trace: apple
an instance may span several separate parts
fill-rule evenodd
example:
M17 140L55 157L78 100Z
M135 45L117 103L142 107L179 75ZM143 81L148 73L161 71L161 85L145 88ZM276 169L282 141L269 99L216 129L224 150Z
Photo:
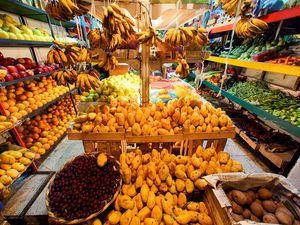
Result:
M26 70L27 76L34 76L34 71L32 70Z
M43 68L36 68L34 72L35 74L39 74L44 73L44 72Z
M26 64L25 62L24 66L26 70L31 69L32 69L32 65L30 64Z
M9 74L15 79L19 79L20 78L20 74L16 72Z
M23 78L27 77L27 73L24 71L20 71L19 74L21 78Z
M18 64L25 64L25 59L23 58L19 58L16 60Z
M26 67L25 69L24 65L20 64L16 64L15 67L16 67L18 71L26 71Z
M9 74L8 73L5 77L5 81L10 81L14 80L13 76Z
M14 60L11 59L13 58L5 58L1 61L1 65L6 67L10 65L14 65Z
M48 67L44 67L43 69L45 73L49 72L49 71Z
M44 64L40 64L36 67L39 68L44 68L46 66Z
M14 66L9 65L8 67L7 65L8 72L11 73L17 73L18 71L18 69Z
M32 59L28 58L22 58L24 59L26 64L32 64L32 62L33 64Z
M1 62L4 58L4 57L1 51L0 54L0 60Z

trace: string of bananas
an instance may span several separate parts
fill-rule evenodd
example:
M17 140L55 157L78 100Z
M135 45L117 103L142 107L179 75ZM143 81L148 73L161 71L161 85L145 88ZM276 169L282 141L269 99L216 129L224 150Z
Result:
M135 33L133 28L135 25L133 20L125 15L125 13L117 4L113 3L112 3L104 9L104 15L102 21L103 26L110 31L111 34L117 34L121 35L122 38L126 40L128 38L133 34Z
M67 71L61 70L53 73L52 77L57 83L59 85L67 86L67 83L72 84L76 82L78 74L77 74L76 70L69 70Z
M239 0L222 0L222 4L223 4L222 8L229 16L234 17L235 17L238 5ZM242 0L241 5L239 11L239 15L244 15L248 12L251 12L253 9L253 5L251 0Z
M90 62L91 60L91 54L90 50L85 47L83 47L77 59L78 62Z
M84 92L88 92L92 89L95 89L100 86L100 80L93 75L91 75L87 73L81 73L77 76L77 80L75 84L77 88L81 88L79 89Z
M181 77L184 78L188 76L190 72L190 68L186 60L185 59L185 53L178 53L176 59L177 63L178 61L178 66L176 68L176 74L180 74Z
M265 22L259 19L253 18L242 18L237 22L236 26L235 31L238 37L241 38L248 39L252 39L257 37L263 34L268 28L268 24Z
M47 56L47 63L51 65L55 63L55 64L59 64L65 66L63 65L67 65L68 61L68 59L64 51L57 47L53 47L48 53Z
M88 33L87 37L90 43L92 49L100 49L98 48L107 49L109 45L109 44L107 31L105 30L101 32L100 29L101 28L97 28L92 30Z
M88 13L91 7L91 3L84 0L56 0L52 0L46 5L45 9L49 16L57 20L62 21L67 21L71 20L76 16L80 16L84 15Z
M173 28L169 29L166 34L165 38L165 42L169 43L172 46L185 45L194 40L194 39L198 32L194 27L180 27L179 29Z
M207 33L207 30L204 28L198 28L198 30L197 34L194 38L194 42L200 47L202 47L208 43L208 37L203 33Z
M99 56L98 60L99 60L98 66L100 67L98 68L104 68L106 71L116 69L114 68L118 65L118 61L116 57L110 54L105 54L104 57L100 56Z
M151 26L148 27L150 28L146 31L137 32L136 35L139 42L139 43L144 44L151 45L149 46L156 45L154 46L158 45L155 43L159 42L162 43L162 39L159 36L157 31Z

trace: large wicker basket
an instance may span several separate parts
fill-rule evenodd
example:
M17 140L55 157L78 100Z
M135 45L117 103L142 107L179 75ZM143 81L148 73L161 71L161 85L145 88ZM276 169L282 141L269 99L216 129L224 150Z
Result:
M92 214L85 218L76 219L72 220L66 220L63 218L57 217L54 212L52 212L50 207L49 204L49 200L48 196L52 187L55 178L65 167L71 163L76 159L83 156L90 155L94 155L94 156L98 155L98 153L95 153L91 154L82 154L76 157L69 161L62 167L56 172L55 176L53 176L49 183L48 188L46 192L46 207L48 211L48 215L50 220L56 223L63 224L76 224L85 222L90 220L95 217L96 217L102 213L114 202L120 191L122 186L122 180L120 175L120 180L118 189L117 190L114 194L111 200L108 202L106 204L101 210L97 212ZM107 156L110 158L114 161L116 166L114 170L120 170L120 164L118 160L112 156Z

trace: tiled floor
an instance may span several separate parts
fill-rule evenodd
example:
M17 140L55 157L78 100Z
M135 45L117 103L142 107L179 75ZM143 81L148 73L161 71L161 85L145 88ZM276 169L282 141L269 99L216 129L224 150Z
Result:
M69 141L66 137L57 147L47 158L39 168L40 171L56 171L68 161L74 157L85 152L81 141ZM262 164L250 153L239 144L235 140L229 139L225 148L225 151L229 152L233 159L241 162L243 166L246 173L254 173L268 171L267 167Z

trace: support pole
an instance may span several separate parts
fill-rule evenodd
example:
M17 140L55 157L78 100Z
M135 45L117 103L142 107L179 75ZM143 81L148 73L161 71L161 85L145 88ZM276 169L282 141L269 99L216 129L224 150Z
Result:
M148 104L150 99L150 85L149 66L150 48L151 47L143 43L142 48L142 60L141 79L141 102L143 106ZM148 21L149 16L147 12L148 11L149 12L150 11L149 8L150 8L149 4L149 0L144 0L142 2L146 8L142 7L142 14L147 16L144 16L144 18L146 18L142 27L145 29L148 29L149 23L152 21ZM141 14L141 18L143 18L142 16Z
M142 46L142 62L141 81L141 92L142 96L141 100L142 105L146 105L149 103L150 97L150 85L149 68L149 64L150 48L148 45L144 44Z

